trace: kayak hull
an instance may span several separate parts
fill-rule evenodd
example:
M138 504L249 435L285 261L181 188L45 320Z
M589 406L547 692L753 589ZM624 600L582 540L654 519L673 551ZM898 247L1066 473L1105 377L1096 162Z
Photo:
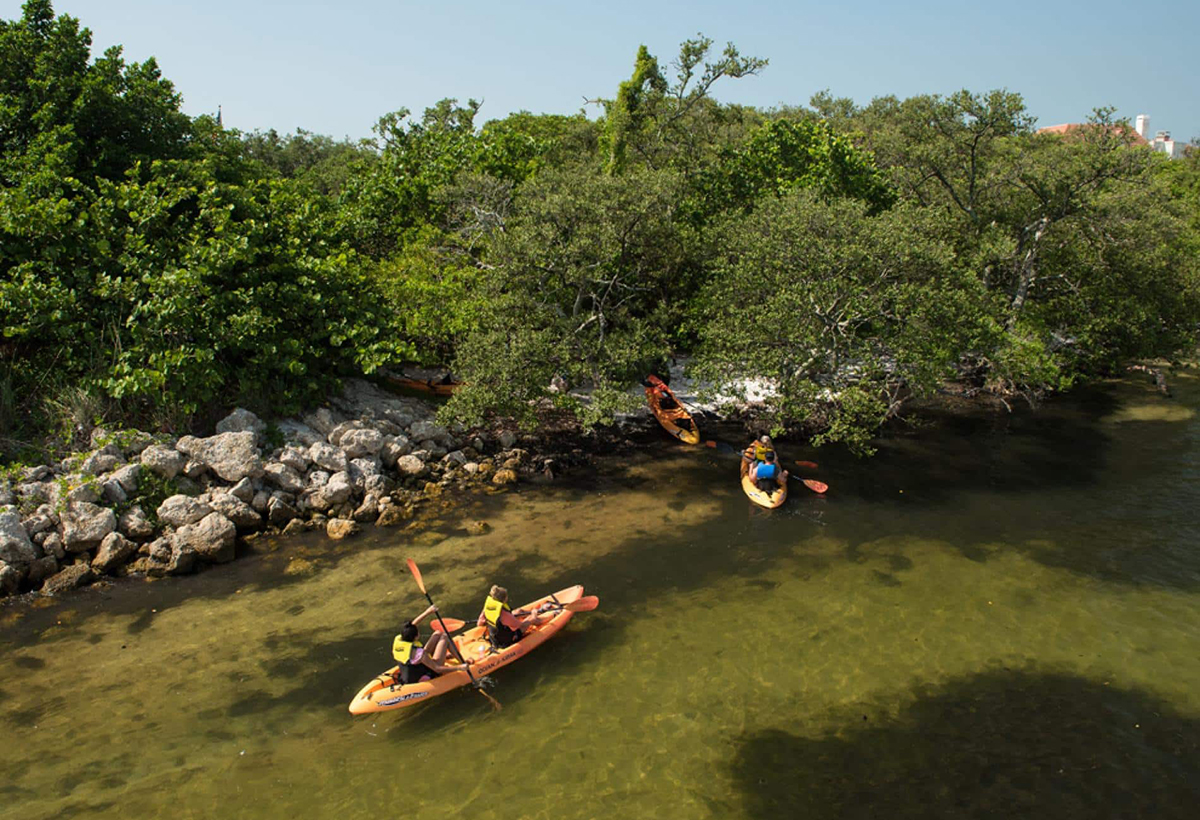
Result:
M777 508L783 504L787 496L787 472L782 470L776 481L777 488L770 494L763 492L750 477L746 461L742 459L740 471L742 488L751 501L763 507L771 509Z
M455 382L448 383L411 379L406 377L388 376L387 379L389 383L397 387L429 393L440 396L451 396L462 384Z
M395 685L398 666L394 666L374 679L360 690L349 705L350 713L356 715L368 714L404 708L421 703L448 692L471 684L471 678L456 660L448 656L445 663L459 668L427 681L404 685ZM463 657L472 662L470 669L477 679L511 663L539 646L559 631L569 622L573 613L564 609L528 628L527 634L517 643L500 651L493 650L487 636L486 628L475 626L453 639ZM517 609L531 610L556 598L559 603L566 604L576 602L583 594L583 586L577 585L540 598Z
M662 427L670 434L681 442L692 445L700 444L699 430L689 412L684 409L674 394L657 376L652 375L647 378L651 385L644 390L651 410ZM666 390L674 401L676 407L667 409L661 408L657 388L661 388Z

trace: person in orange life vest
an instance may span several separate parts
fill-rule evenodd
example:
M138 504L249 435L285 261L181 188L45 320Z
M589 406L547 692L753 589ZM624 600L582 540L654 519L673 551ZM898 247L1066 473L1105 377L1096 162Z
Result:
M490 641L498 649L503 649L519 641L525 628L538 620L537 614L530 614L521 609L514 613L508 605L508 592L504 587L492 585L482 612L477 620L477 626L487 626ZM522 619L518 616L529 616Z
M788 474L786 470L782 470L776 462L776 454L769 449L764 455L764 460L755 462L750 468L750 478L754 480L759 490L769 494L775 492L782 480L785 482Z
M393 644L393 655L398 665L396 677L398 683L409 684L431 679L454 669L443 663L449 647L450 636L443 632L434 632L426 645L420 641L418 624L427 616L438 611L436 606L432 605L414 619L404 624L400 633L395 638Z

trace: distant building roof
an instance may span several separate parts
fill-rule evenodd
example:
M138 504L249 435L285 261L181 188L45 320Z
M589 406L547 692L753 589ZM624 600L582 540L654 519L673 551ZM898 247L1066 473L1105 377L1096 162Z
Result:
M1037 133L1042 134L1044 133L1066 135L1072 132L1085 130L1096 126L1089 123L1068 123L1039 128ZM1129 138L1133 145L1149 145L1149 142L1130 126L1121 124L1115 124L1109 127L1114 133L1123 134Z

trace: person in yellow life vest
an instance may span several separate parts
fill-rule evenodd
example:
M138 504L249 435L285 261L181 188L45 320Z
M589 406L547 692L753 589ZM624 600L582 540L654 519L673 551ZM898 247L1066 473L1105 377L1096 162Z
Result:
M743 453L743 459L747 464L749 468L753 468L758 462L765 462L767 453L774 452L774 446L771 439L768 435L764 435L750 444Z
M537 621L537 615L520 610L513 612L508 604L508 591L504 588L493 584L491 588L483 609L477 621L477 626L486 626L492 644L498 649L503 649L519 641L525 628ZM528 616L522 620L519 616Z
M396 675L397 683L408 684L428 680L453 669L443 664L449 645L450 638L445 632L434 632L426 645L419 638L419 623L430 614L437 612L437 606L430 606L416 618L404 624L400 633L395 638L393 644L393 656L398 665Z

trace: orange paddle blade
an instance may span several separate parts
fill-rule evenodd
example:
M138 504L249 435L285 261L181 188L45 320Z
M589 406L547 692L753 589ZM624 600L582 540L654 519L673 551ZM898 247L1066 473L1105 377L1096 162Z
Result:
M582 612L595 610L598 606L599 600L597 596L585 596L573 602L567 604L563 607L568 611L575 612Z
M421 592L425 595L426 589L421 574L417 566L413 560L411 558L406 559L408 568L415 580Z
M445 631L449 634L457 631L463 628L467 622L458 619L447 617L435 617L432 623L432 628L434 631ZM443 630L443 624L446 629Z
M799 466L811 469L817 469L818 465L816 462L803 460L797 460L795 463Z
M716 449L717 442L712 440L708 440L703 443L708 447Z
M803 479L801 482L811 490L819 494L823 494L829 489L828 485L822 482L810 479Z

